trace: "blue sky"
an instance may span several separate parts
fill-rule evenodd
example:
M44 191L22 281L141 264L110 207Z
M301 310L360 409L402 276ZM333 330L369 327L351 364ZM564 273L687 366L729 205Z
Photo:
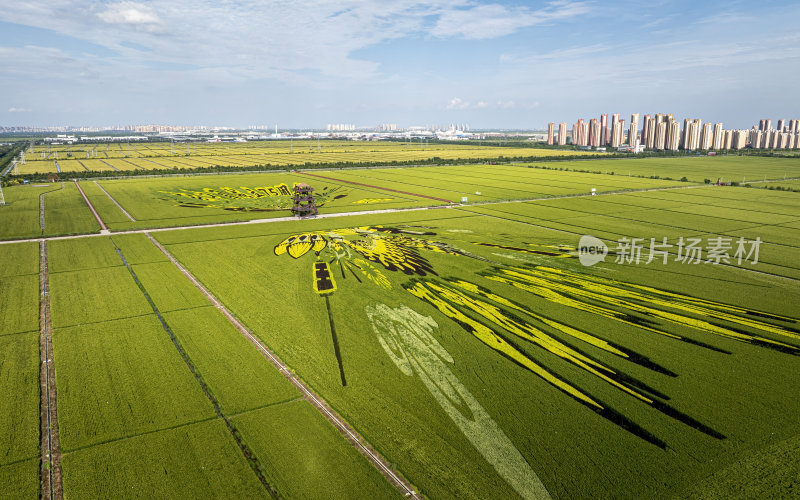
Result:
M760 118L800 118L800 3L793 0L729 1L580 1L518 2L463 0L285 0L263 1L209 0L153 0L147 1L43 0L28 2L0 1L0 125L96 125L150 123L238 126L273 124L288 128L322 128L328 123L423 125L467 122L474 128L542 128L550 121L573 121L606 113L664 113L724 122L727 129L749 127Z

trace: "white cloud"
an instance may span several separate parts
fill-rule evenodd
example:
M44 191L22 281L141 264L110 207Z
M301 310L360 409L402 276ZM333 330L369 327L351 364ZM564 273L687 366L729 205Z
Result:
M488 107L488 103L484 101L480 101L474 106L479 109L480 109Z
M17 107L10 107L8 110L9 113L25 113L33 111L29 108Z
M108 9L95 15L106 23L113 24L144 25L156 25L162 23L151 7L143 4L132 2L121 2L108 5Z
M454 9L448 10L442 13L431 33L439 37L448 37L457 36L469 39L486 39L499 37L511 34L520 29L559 20L588 14L591 10L587 2L576 2L561 0L550 2L544 9L534 10L527 7L518 7L508 8L499 4L490 4L473 6L464 10Z
M446 105L446 109L452 110L453 109L465 109L469 107L470 103L464 101L458 97L454 97L454 98L450 100L448 104Z

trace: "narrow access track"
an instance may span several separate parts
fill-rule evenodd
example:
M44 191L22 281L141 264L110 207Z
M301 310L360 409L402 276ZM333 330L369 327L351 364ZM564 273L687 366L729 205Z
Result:
M74 180L75 185L83 198L85 202L99 224L101 228L101 233L106 235L110 233L107 227L85 194L77 180Z
M41 499L59 500L63 498L61 471L61 457L56 399L56 390L53 358L52 335L52 326L50 314L49 275L47 257L47 249L45 240L40 240L40 392L40 430L41 442L40 446L41 454L40 464L41 484Z
M304 398L308 401L391 483L396 488L406 497L417 498L423 498L406 480L393 471L389 463L375 450L340 416L318 395L313 392L306 383L290 370L288 366L273 353L242 323L203 285L162 245L147 232L144 233L150 240L172 263L228 320L247 340L251 342L272 365L300 391Z
M130 221L134 222L137 220L131 216L107 191L96 181L94 181L95 185L102 191L107 195L107 196L119 209Z
M41 231L44 232L45 226L45 195L51 192L66 188L65 187L65 183L61 182L61 189L55 189L44 192L40 194L39 199L39 209L40 213L39 215L40 221L39 219L40 227Z
M0 177L3 177L9 174L14 168L17 164L18 162L15 158L10 164L0 175Z
M374 185L339 179L301 171L297 171L298 174L328 180L335 182L344 183L367 187L375 189L409 195L421 198L430 199L447 203L454 203L452 200L441 198L410 192L393 189Z

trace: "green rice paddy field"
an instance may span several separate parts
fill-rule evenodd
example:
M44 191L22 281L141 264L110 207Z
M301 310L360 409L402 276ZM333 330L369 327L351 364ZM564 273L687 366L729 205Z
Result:
M143 496L389 498L403 495L250 343L149 238L153 238L339 415L417 491L428 498L675 498L788 497L796 494L800 472L800 407L793 381L800 379L800 198L797 193L633 177L503 166L314 171L326 179L300 173L117 180L79 183L111 232L103 233L73 183L8 188L0 216L3 239L45 238L64 496L68 498ZM39 496L40 439L39 376L39 244L35 241L0 244L0 415L0 489L22 499ZM280 186L307 181L327 198L320 211L338 217L289 220ZM606 244L609 254L591 266L583 265L578 246L584 234ZM800 175L797 160L779 159L791 178ZM707 177L721 164L700 163L698 176ZM367 214L364 209L443 207ZM734 160L730 174L759 169ZM77 233L86 237L52 239L49 235ZM686 169L676 161L665 169ZM44 196L44 229L39 223ZM586 196L592 187L604 195Z
M282 167L344 162L374 164L415 161L425 162L435 158L446 160L461 159L492 159L518 157L559 156L570 157L596 157L603 154L585 151L502 147L486 145L438 144L414 144L395 142L362 142L327 140L323 142L307 140L290 141L282 140L244 143L193 143L189 144L151 143L125 144L121 143L66 145L38 145L26 150L26 163L18 166L19 174L98 171L102 172L163 169L186 169L202 167L248 167L269 165Z

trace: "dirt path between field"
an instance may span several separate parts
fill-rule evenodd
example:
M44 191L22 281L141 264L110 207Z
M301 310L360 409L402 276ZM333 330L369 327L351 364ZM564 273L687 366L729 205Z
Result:
M99 185L98 181L94 181L95 185L102 191L107 195L107 196L119 209L130 221L134 222L137 220L127 212L103 187Z
M101 233L104 232L108 235L109 231L107 227L89 200L80 186L77 180L74 180L75 184L80 193L88 207L91 211L101 228Z
M313 174L308 172L296 171L297 174L328 180L335 182L344 183L367 187L375 189L409 195L421 198L431 199L448 203L456 203L451 200L405 191L397 190L380 186L333 178L317 174Z
M62 182L60 188L47 191L40 194L39 199L39 207L40 215L39 213L40 223L40 228L42 232L44 232L45 226L45 200L44 196L49 193L65 189L65 183Z
M172 263L228 320L248 341L252 343L267 360L286 378L292 383L309 403L316 409L402 494L407 497L422 498L408 482L398 474L392 470L391 465L375 450L341 417L318 395L313 392L305 382L292 372L290 368L272 352L242 323L203 285L162 245L147 232L144 233L150 240Z
M40 464L41 478L41 499L63 499L61 471L61 457L56 397L56 390L53 358L52 335L52 325L50 315L49 277L46 242L41 239L40 244L40 392L40 430L41 442L40 446L41 454Z

